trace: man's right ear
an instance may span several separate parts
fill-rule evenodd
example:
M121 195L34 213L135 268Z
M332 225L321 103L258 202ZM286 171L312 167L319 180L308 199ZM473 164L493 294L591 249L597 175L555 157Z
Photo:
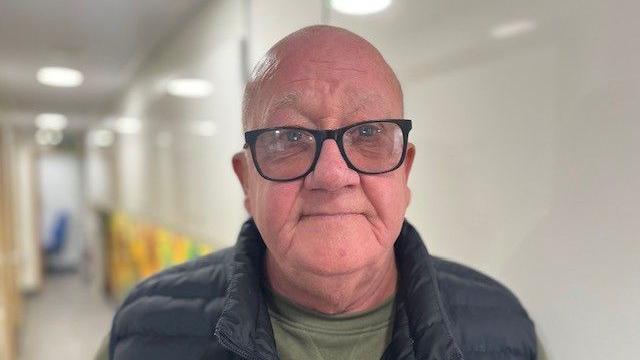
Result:
M249 174L248 161L245 150L234 154L232 161L232 165L235 173L242 187L244 195L244 205L246 210L250 215L252 214L249 193Z

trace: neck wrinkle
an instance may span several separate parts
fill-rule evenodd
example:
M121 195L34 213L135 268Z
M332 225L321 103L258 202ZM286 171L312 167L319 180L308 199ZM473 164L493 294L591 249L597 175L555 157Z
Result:
M267 284L274 292L296 304L304 308L331 315L352 313L365 311L375 308L383 303L395 294L398 277L395 256L392 248L386 257L380 262L375 265L347 275L327 276L321 276L283 268L268 251L265 255L265 271Z

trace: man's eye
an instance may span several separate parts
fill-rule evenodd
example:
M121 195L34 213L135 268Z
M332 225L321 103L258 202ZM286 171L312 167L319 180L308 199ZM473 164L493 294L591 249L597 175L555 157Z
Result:
M382 130L377 127L372 125L363 125L365 126L361 126L358 130L358 135L362 137L371 137L379 134Z
M286 133L286 137L288 141L292 142L296 142L301 140L303 136L303 134L299 131L289 131Z

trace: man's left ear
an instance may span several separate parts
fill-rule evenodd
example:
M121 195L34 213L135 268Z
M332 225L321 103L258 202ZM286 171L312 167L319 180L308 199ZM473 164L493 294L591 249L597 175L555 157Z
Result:
M405 181L406 203L408 207L411 201L412 194L411 190L407 184L412 167L415 155L415 148L414 144L410 143L409 142L407 152L405 156L404 165L405 177Z
M411 171L415 154L415 145L412 143L408 143L407 150L407 152L405 156L404 165L405 176L408 182L409 175Z

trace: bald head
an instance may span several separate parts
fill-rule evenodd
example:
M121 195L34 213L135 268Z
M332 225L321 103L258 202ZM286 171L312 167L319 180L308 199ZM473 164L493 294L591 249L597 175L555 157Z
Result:
M403 117L402 92L400 84L393 71L378 50L363 38L345 29L324 25L316 25L301 29L287 36L274 45L256 65L245 88L243 103L243 126L245 130L260 127L260 120L270 112L269 105L273 105L273 86L294 82L321 79L331 81L335 78L373 76L389 88L388 96L377 100L388 103L388 106L397 108L393 117ZM288 96L278 102L295 100L296 92L291 92Z

